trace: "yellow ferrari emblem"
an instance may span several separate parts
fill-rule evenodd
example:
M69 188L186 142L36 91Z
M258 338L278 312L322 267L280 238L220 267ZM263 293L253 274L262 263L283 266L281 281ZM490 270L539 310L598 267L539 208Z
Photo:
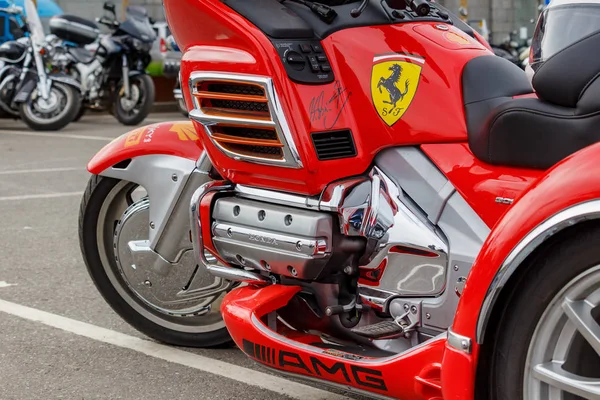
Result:
M413 55L392 54L375 57L371 80L371 91L373 103L379 115L390 127L401 119L409 107L415 96L418 86L422 69L425 62L423 58Z

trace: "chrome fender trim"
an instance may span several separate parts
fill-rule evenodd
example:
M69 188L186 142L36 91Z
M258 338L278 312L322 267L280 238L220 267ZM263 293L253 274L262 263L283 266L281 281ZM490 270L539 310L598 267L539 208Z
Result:
M551 217L531 231L511 252L507 257L497 272L487 293L479 314L477 325L476 338L478 344L482 344L492 311L502 291L511 277L527 257L544 242L559 232L565 229L584 221L591 220L600 219L600 200L593 200L575 205L560 212Z

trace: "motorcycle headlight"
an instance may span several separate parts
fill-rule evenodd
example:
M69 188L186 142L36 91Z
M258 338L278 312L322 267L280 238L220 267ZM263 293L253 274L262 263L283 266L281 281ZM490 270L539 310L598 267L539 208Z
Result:
M145 43L142 41L138 39L134 38L132 38L131 44L136 50L140 51L144 50Z

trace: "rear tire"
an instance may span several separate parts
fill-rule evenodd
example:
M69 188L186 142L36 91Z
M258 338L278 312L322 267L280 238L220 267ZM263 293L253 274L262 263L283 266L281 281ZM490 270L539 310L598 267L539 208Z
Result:
M102 211L108 203L118 204L123 199L117 199L114 194L123 185L135 185L124 181L97 176L92 176L83 197L80 210L79 223L79 234L81 250L89 273L94 283L104 298L117 314L136 329L148 336L162 342L173 345L192 347L213 347L230 343L231 339L219 313L219 307L213 303L213 311L209 315L189 316L184 316L179 319L152 310L133 295L127 285L122 283L115 285L115 279L123 279L116 269L115 258L114 254L100 255L102 238L97 234L104 231L102 227ZM111 266L107 271L106 263L110 259ZM114 229L111 220L110 229ZM203 321L207 321L206 325L202 325ZM115 272L108 272L115 268ZM112 248L112 244L106 247Z
M81 104L81 95L78 89L62 83L54 82L51 89L51 96L58 96L60 103L56 108L57 111L51 115L40 112L39 106L33 98L36 92L25 102L21 104L19 109L21 118L31 129L38 131L56 131L62 129L72 122L79 111Z
M154 103L155 95L155 88L154 83L150 76L142 74L130 78L130 84L133 90L135 85L139 91L139 97L131 110L126 109L124 104L126 101L122 96L122 90L118 91L115 107L115 116L120 123L126 126L133 126L141 124L148 116ZM121 81L119 88L123 88L123 84Z
M588 226L555 243L550 244L544 254L538 254L528 265L527 269L512 287L512 292L505 301L506 306L501 314L493 346L482 353L483 362L488 356L491 360L489 391L491 400L546 400L550 398L549 390L563 390L547 383L540 376L540 369L551 361L555 361L554 355L568 350L564 367L574 376L593 377L600 383L600 357L575 329L573 323L562 309L574 299L581 303L587 298L580 293L594 293L597 300L600 294L600 247L596 245L600 239L600 227ZM589 321L600 330L600 305L596 306ZM563 399L574 400L588 397L577 397L565 390ZM583 292L577 292L582 284L588 285ZM570 342L569 332L574 334ZM564 347L566 343L571 343L571 347ZM543 342L548 337L548 343Z

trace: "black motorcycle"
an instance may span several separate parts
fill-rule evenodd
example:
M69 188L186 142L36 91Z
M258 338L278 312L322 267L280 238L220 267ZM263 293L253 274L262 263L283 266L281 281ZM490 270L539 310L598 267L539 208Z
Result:
M103 111L108 109L123 125L138 125L148 116L154 101L155 89L153 81L145 71L151 60L150 51L156 35L151 25L146 9L138 6L127 7L127 19L123 22L117 21L115 7L113 3L104 3L104 9L108 13L96 21L112 30L110 34L102 35L95 23L76 16L64 15L53 17L50 22L50 32L63 42L59 53L54 56L53 65L79 80L83 88L84 98L83 106L77 118L82 116L86 108Z
M0 46L0 62L3 66L0 70L0 112L16 118L21 118L31 129L42 131L60 130L73 121L81 105L80 86L78 82L66 75L59 73L48 73L46 66L49 47L44 38L43 28L36 9L31 0L25 0L25 6L27 13L27 22L22 28L24 36L14 41L6 42Z

